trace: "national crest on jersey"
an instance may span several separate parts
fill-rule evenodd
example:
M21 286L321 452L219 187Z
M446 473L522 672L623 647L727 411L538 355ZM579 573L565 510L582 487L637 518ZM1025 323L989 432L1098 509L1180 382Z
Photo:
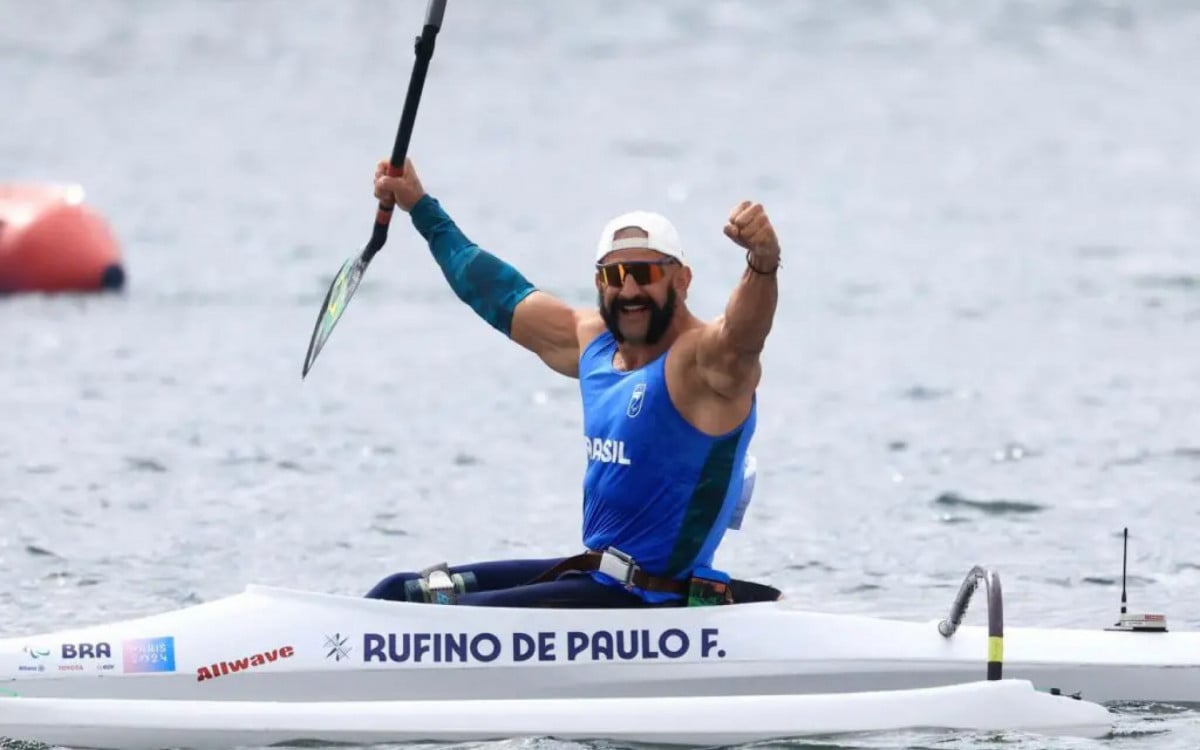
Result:
M636 417L640 414L644 400L646 387L645 382L638 382L633 388L628 407L626 411L626 416L630 418Z

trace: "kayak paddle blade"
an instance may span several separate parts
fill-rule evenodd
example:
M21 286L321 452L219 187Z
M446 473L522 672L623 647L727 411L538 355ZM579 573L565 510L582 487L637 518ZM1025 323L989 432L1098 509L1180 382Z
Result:
M343 313L351 297L359 285L368 264L373 254L365 251L348 259L342 266L332 282L319 313L309 345L302 371L302 379L306 376Z

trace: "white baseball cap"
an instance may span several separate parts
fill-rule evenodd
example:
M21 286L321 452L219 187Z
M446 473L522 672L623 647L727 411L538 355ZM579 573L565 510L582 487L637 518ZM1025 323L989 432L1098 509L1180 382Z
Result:
M608 253L618 250L647 248L671 256L683 264L685 260L679 235L673 224L665 217L657 213L640 210L636 210L615 217L606 224L602 232L597 246L596 261L600 262ZM614 239L614 235L626 228L636 228L646 233L647 237L630 237L622 239Z

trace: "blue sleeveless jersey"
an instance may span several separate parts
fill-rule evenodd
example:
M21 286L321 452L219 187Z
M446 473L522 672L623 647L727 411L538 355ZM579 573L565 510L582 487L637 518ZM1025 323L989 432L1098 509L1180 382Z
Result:
M746 420L735 429L721 436L708 436L689 424L676 409L668 393L664 369L666 353L640 369L629 371L614 370L612 359L617 350L615 338L606 330L581 353L579 377L583 404L585 436L588 462L583 485L583 543L591 550L612 546L629 555L648 574L686 580L696 567L709 566L729 524L742 489L744 460L756 423L756 399ZM658 601L679 598L675 595L634 590L643 600ZM618 583L606 574L593 571L592 576L602 583Z

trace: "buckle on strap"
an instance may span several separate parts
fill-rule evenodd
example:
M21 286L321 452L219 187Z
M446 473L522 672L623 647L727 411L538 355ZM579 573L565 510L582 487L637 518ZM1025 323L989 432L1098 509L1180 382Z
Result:
M457 600L457 593L455 584L450 575L447 564L443 562L429 567L419 573L431 603L444 604L455 604Z
M633 587L633 576L639 569L632 557L613 547L609 547L601 552L598 571L610 576L618 581L627 588Z

